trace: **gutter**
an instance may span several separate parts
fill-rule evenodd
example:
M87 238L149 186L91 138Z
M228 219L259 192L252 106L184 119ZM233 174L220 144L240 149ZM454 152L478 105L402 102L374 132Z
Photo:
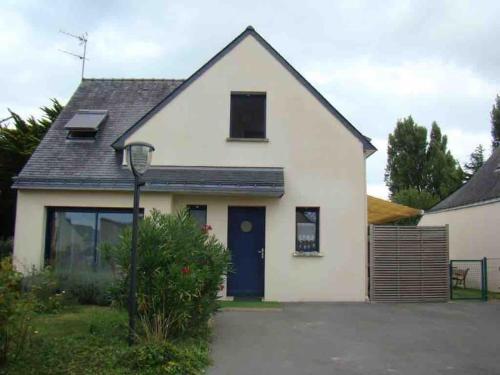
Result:
M434 214L451 211L467 208L471 208L486 205L495 203L500 202L500 197L492 199L478 202L462 205L449 208L442 209L434 211L430 211L424 212L424 215L429 215Z

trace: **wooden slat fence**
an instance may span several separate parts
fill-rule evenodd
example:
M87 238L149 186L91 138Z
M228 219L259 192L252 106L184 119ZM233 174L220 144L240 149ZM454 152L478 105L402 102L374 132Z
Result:
M432 302L449 301L449 251L448 226L404 226L370 225L370 300L376 302Z

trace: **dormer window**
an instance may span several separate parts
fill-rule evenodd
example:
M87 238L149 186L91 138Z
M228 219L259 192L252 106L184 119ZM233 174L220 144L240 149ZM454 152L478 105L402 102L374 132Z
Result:
M232 93L231 96L230 121L230 139L266 139L266 93Z
M94 139L101 125L107 117L108 113L106 110L78 110L76 114L67 122L64 128L68 131L67 139L83 139L90 140Z

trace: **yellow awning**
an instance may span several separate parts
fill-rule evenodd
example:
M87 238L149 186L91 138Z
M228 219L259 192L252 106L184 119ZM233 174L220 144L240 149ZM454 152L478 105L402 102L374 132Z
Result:
M411 217L416 216L421 214L421 210L398 204L385 200L368 195L368 224L379 224L390 223L395 221L399 219Z

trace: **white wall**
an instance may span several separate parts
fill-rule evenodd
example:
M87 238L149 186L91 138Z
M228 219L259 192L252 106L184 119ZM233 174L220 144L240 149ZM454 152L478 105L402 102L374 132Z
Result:
M320 214L320 247L323 257L292 257L295 246L295 205L285 199L268 199L206 196L174 196L174 209L179 210L190 204L207 205L207 222L212 226L214 235L225 244L227 244L228 227L228 206L266 206L265 296L265 300L292 301L363 301L365 297L365 254L363 244L353 239L354 247L349 243L350 235L341 233L352 233L350 226L356 224L349 221L340 224L335 210L327 204L322 204ZM361 228L357 236L363 238L363 232Z
M418 225L449 225L450 251L450 259L480 259L484 257L500 258L500 202L495 203L433 213L426 213L422 218Z
M481 259L485 257L489 258L488 277L489 290L500 292L500 202L497 202L464 208L425 214L418 225L449 225L450 257L451 260L468 260ZM463 266L471 268L470 273L470 287L479 284L479 276L475 275L473 271L478 274L479 266L470 264L466 265Z
M131 208L133 203L133 193L120 192L78 191L50 191L18 190L14 246L14 261L17 268L23 272L27 272L34 266L38 268L43 265L45 245L46 223L46 207L91 207L114 208ZM146 193L141 194L141 208L145 209L146 215L151 208L156 208L163 212L172 212L172 196L168 194Z
M267 299L288 300L364 300L366 292L366 218L365 163L361 141L356 138L266 50L250 35L128 138L127 142L144 141L154 144L156 148L153 158L153 165L239 166L285 167L285 196L266 204L267 248L265 292ZM228 142L230 113L230 96L232 91L267 92L266 121L268 143L243 142ZM321 210L320 247L324 258L296 258L292 256L295 244L295 210L296 206L319 206ZM213 198L208 215L221 224L222 231L219 235L226 239L227 206L231 199Z

